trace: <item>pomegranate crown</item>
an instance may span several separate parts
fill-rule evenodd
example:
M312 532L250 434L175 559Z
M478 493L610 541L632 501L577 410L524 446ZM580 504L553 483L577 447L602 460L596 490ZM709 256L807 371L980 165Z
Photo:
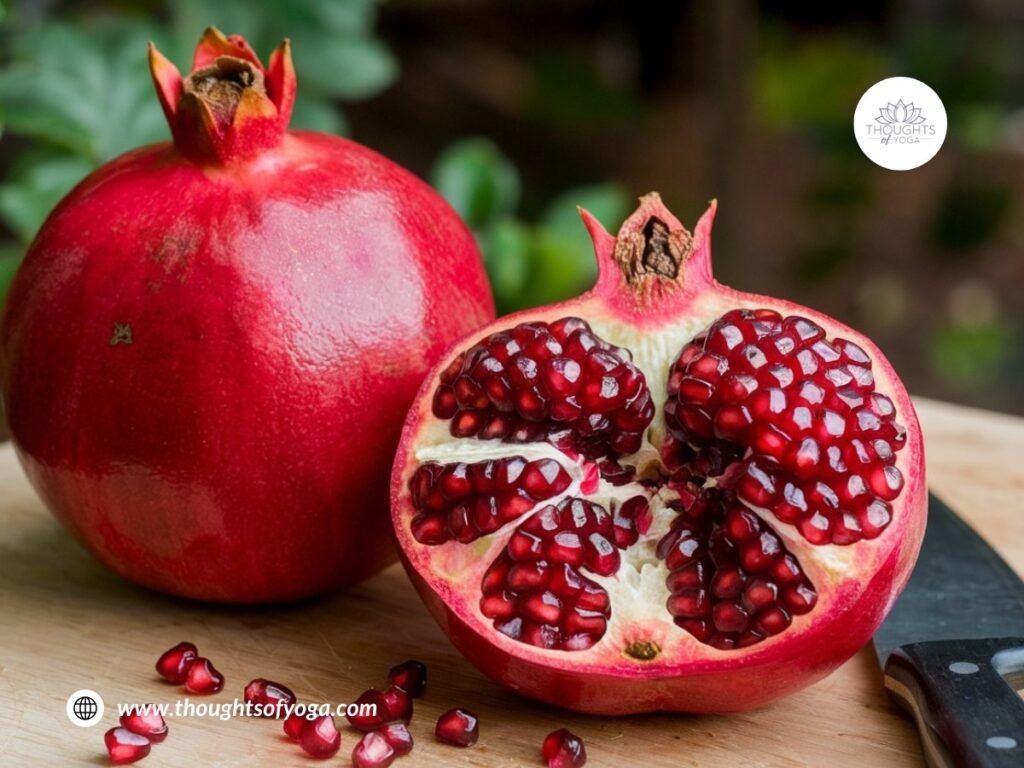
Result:
M176 66L160 53L151 41L149 48L149 65L158 96L178 150L195 162L221 164L236 160L246 160L278 145L287 130L295 98L296 82L289 42L286 38L273 53L266 69L244 38L239 35L226 36L216 28L210 27L204 33L195 50L190 74L183 78Z
M691 233L664 204L657 192L651 192L640 198L638 208L623 224L617 236L611 235L593 215L581 208L579 212L594 244L598 265L598 280L594 292L611 299L620 310L638 318L650 316L653 305L665 308L674 303L685 302L713 282L710 238L717 202L713 199Z

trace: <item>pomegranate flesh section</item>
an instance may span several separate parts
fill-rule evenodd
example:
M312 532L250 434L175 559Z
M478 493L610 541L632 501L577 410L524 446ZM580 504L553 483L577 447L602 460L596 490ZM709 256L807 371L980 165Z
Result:
M622 565L621 551L639 541L637 515L647 516L652 497L674 518L654 550L667 569L665 610L675 624L701 642L723 650L746 647L787 630L794 616L812 612L818 599L814 584L768 520L793 525L811 545L847 545L878 536L888 524L903 481L894 459L906 440L891 399L875 390L870 357L854 342L829 338L813 320L764 309L739 309L726 313L685 345L669 369L664 410L666 433L656 467L648 465L644 484L624 472L619 447L637 456L643 431L653 418L652 392L630 353L601 339L580 319L568 317L549 324L529 323L489 336L462 354L442 373L433 398L433 414L446 419L454 436L516 442L547 440L564 453L564 464L553 458L528 459L516 454L471 463L427 461L419 465L409 481L413 537L422 544L470 543L501 530L511 535L481 579L479 609L502 635L543 649L588 650L604 636L613 608L607 589L591 577L615 577ZM588 478L596 499L601 483L637 491L630 499L610 498L618 514L585 496ZM513 419L510 430L463 429L469 419ZM556 416L566 401L578 408L569 424ZM571 388L554 371L580 371ZM579 482L574 483L570 458L582 459Z
M455 359L443 372L432 403L435 416L449 420L452 436L524 442L557 437L588 455L635 452L641 445L643 432L654 416L654 407L642 373L633 365L630 353L597 337L584 320L570 316L551 323L526 323L491 335Z
M590 223L604 271L594 291L572 302L499 321L451 352L426 385L406 427L393 478L393 520L407 567L431 608L462 651L494 676L520 691L569 707L612 713L664 708L702 711L749 708L824 675L866 642L908 577L923 533L925 502L920 434L912 404L888 363L871 342L826 316L769 298L741 294L713 283L700 264L709 223L703 223L694 242L655 199L647 199L616 241ZM772 672L739 684L747 665ZM642 689L647 678L671 682ZM692 670L699 680L677 683ZM719 672L732 681L716 688Z
M721 475L728 467L738 476L734 483L739 496L751 507L770 510L778 520L794 525L811 544L846 544L877 537L891 521L891 502L899 495L904 481L894 459L906 440L906 431L896 420L896 409L890 397L876 391L871 358L855 343L839 338L828 340L823 329L811 320L767 310L733 310L685 346L671 370L664 413L670 437L662 448L666 463L687 475Z

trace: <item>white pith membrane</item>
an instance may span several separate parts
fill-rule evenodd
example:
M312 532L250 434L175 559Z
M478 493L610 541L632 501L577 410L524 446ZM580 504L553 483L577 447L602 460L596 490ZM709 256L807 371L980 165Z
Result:
M795 314L807 316L823 328L829 340L846 334L819 315L802 313L792 307L762 299L738 304L721 295L709 294L690 305L686 320L650 332L609 320L598 298L517 318L506 327L533 320L551 323L569 315L584 318L598 338L631 351L634 364L645 376L656 411L638 452L617 458L621 465L636 468L636 481L618 485L599 479L596 490L581 493L581 484L594 479L587 459L568 456L547 442L517 443L451 436L448 419L435 418L427 404L422 413L423 421L415 436L403 480L403 522L406 533L415 512L409 500L408 481L422 463L471 463L511 457L555 459L573 478L569 487L497 530L466 544L452 539L440 545L419 544L409 535L412 559L427 564L433 586L454 611L478 624L478 631L496 645L519 655L539 654L556 660L560 666L600 668L607 673L609 658L618 658L624 665L671 666L682 661L750 656L766 652L772 644L805 632L819 613L827 612L851 598L844 585L853 587L893 547L892 534L900 527L892 524L877 537L847 545L810 543L794 526L780 521L770 511L747 506L784 544L816 591L818 602L808 614L794 615L790 627L749 647L719 650L703 642L675 624L667 608L669 567L654 551L679 513L669 506L679 495L663 483L655 492L638 482L646 478L664 480L660 450L666 433L663 409L669 370L686 344L731 308L774 309L784 317ZM516 528L540 509L572 497L584 498L611 512L612 506L639 495L650 497L651 524L635 544L620 550L621 566L613 576L601 576L581 567L580 573L606 590L612 607L605 634L590 648L583 650L545 649L503 636L480 608L481 578L503 551ZM881 367L874 365L875 390L898 402ZM894 465L907 477L909 451L900 451ZM481 339L497 330L496 326L476 338ZM894 519L899 513L899 501L894 501ZM895 421L906 423L898 412Z

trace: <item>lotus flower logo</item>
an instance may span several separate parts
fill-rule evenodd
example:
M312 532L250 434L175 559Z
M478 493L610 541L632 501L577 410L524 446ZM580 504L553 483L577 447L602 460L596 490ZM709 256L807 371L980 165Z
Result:
M927 84L913 78L896 76L883 79L867 89L857 103L853 119L854 137L858 145L868 158L883 168L900 171L918 168L932 158L941 148L947 132L947 116L940 97Z
M879 115L875 117L875 121L884 125L896 125L900 124L911 125L918 125L925 122L925 118L921 113L921 109L915 107L913 101L906 105L901 98L895 104L891 102L879 109Z

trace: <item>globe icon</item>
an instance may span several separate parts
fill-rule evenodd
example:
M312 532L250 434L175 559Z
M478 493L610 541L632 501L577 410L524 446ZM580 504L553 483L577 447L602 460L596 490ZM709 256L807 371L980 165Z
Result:
M93 719L98 713L98 706L96 701L90 696L81 696L73 702L72 710L75 716L82 721L87 721Z

